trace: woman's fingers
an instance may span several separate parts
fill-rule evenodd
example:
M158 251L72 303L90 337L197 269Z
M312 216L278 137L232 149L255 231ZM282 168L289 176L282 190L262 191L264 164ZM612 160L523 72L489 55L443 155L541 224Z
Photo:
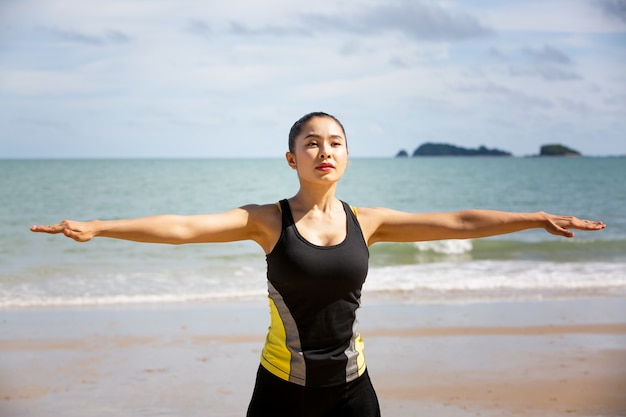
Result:
M607 226L603 222L599 221L593 221L589 220L579 219L575 217L570 217L565 219L566 220L559 225L566 228L571 228L581 230L600 230L605 228Z
M55 225L34 225L29 229L33 232L56 234L62 233L66 236L78 242L85 242L90 240L93 236L84 223L65 220Z
M573 229L591 231L604 229L606 226L603 222L599 221L583 220L570 216L554 216L554 218L550 221L548 229L549 232L556 235L560 235L566 237L573 237L575 234L568 229Z
M577 228L581 230L600 230L606 228L606 226L603 222L599 221L581 220L582 224L579 224Z
M58 223L60 224L52 225L34 225L29 228L33 232L47 233L54 234L60 233L64 231L66 227L63 223Z

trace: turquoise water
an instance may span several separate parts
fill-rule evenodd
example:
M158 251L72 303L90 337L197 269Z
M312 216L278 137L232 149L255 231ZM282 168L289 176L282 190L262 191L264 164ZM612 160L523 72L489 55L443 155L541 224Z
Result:
M29 233L30 224L51 224L66 218L78 220L127 218L162 213L190 214L221 211L249 203L271 203L297 192L297 177L282 159L235 159L225 160L0 160L0 217L5 231L0 237L0 308L60 305L82 305L165 301L180 302L208 299L263 297L265 293L265 260L261 249L249 242L201 245L165 246L98 239L82 245L65 238ZM468 302L485 299L599 296L623 296L626 292L626 158L410 158L406 159L353 159L339 188L338 196L356 206L383 206L415 212L484 208L517 211L542 211L603 220L609 227L598 233L581 232L571 241L536 230L481 240L376 245L371 248L371 271L364 291L374 295L387 292L400 293L411 302Z

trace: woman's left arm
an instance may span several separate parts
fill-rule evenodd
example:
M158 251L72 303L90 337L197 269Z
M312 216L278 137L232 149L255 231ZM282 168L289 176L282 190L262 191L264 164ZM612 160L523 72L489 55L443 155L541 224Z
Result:
M358 209L359 219L366 239L369 245L378 242L402 242L476 238L505 234L535 228L542 228L552 234L570 238L574 236L572 229L591 231L605 229L605 224L599 221L582 220L572 216L564 216L554 215L542 212L530 213L520 213L486 210L468 210L446 213L409 213L383 208Z

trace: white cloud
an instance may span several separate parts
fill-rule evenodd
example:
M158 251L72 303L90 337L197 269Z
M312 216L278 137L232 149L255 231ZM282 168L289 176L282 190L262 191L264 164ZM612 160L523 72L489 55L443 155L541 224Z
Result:
M610 18L604 10L600 7L601 1L593 0L526 0L528 1L505 2L489 2L489 7L481 8L479 3L478 9L485 20L495 29L499 31L561 32L566 33L589 32L593 33L614 32L623 33L626 29L625 25L617 19Z
M326 110L345 118L346 129L360 138L351 144L352 155L381 155L380 136L384 135L388 155L393 156L399 148L414 149L421 139L439 139L451 143L504 148L518 154L533 153L545 138L568 134L571 142L588 140L591 130L602 128L604 136L580 150L590 153L626 153L619 139L626 127L618 112L626 92L623 70L626 61L625 32L618 1L605 1L599 6L586 1L461 2L390 0L297 3L286 1L258 2L239 0L211 5L204 1L144 0L116 0L95 4L71 0L28 0L0 2L0 122L4 127L3 139L51 137L42 143L80 143L80 152L88 152L87 140L93 148L124 156L199 155L208 138L219 137L205 155L281 156L284 149L283 138L294 119L311 110ZM13 156L28 156L32 148L24 147Z
M83 94L96 91L98 87L92 83L89 79L71 74L49 71L25 70L19 71L9 70L7 71L0 71L0 93L8 95L22 95L26 96L41 95L54 95Z
M412 40L439 41L445 41L470 39L489 35L493 32L472 14L441 7L435 3L428 3L419 1L397 0L358 7L336 14L316 13L305 16L305 20L312 23L312 27L334 31L345 31L365 36L371 36L377 33L397 32Z

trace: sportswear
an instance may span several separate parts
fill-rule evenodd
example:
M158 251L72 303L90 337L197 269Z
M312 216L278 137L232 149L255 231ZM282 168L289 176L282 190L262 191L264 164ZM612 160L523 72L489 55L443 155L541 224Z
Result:
M326 387L346 384L364 374L366 369L362 339L358 331L356 313L360 306L361 290L368 271L369 252L354 210L345 202L341 202L345 211L347 228L345 239L337 245L327 246L314 245L301 236L297 229L287 200L280 200L282 222L281 235L274 249L266 256L267 266L268 293L271 321L261 359L261 366L278 378L301 386L314 387Z

